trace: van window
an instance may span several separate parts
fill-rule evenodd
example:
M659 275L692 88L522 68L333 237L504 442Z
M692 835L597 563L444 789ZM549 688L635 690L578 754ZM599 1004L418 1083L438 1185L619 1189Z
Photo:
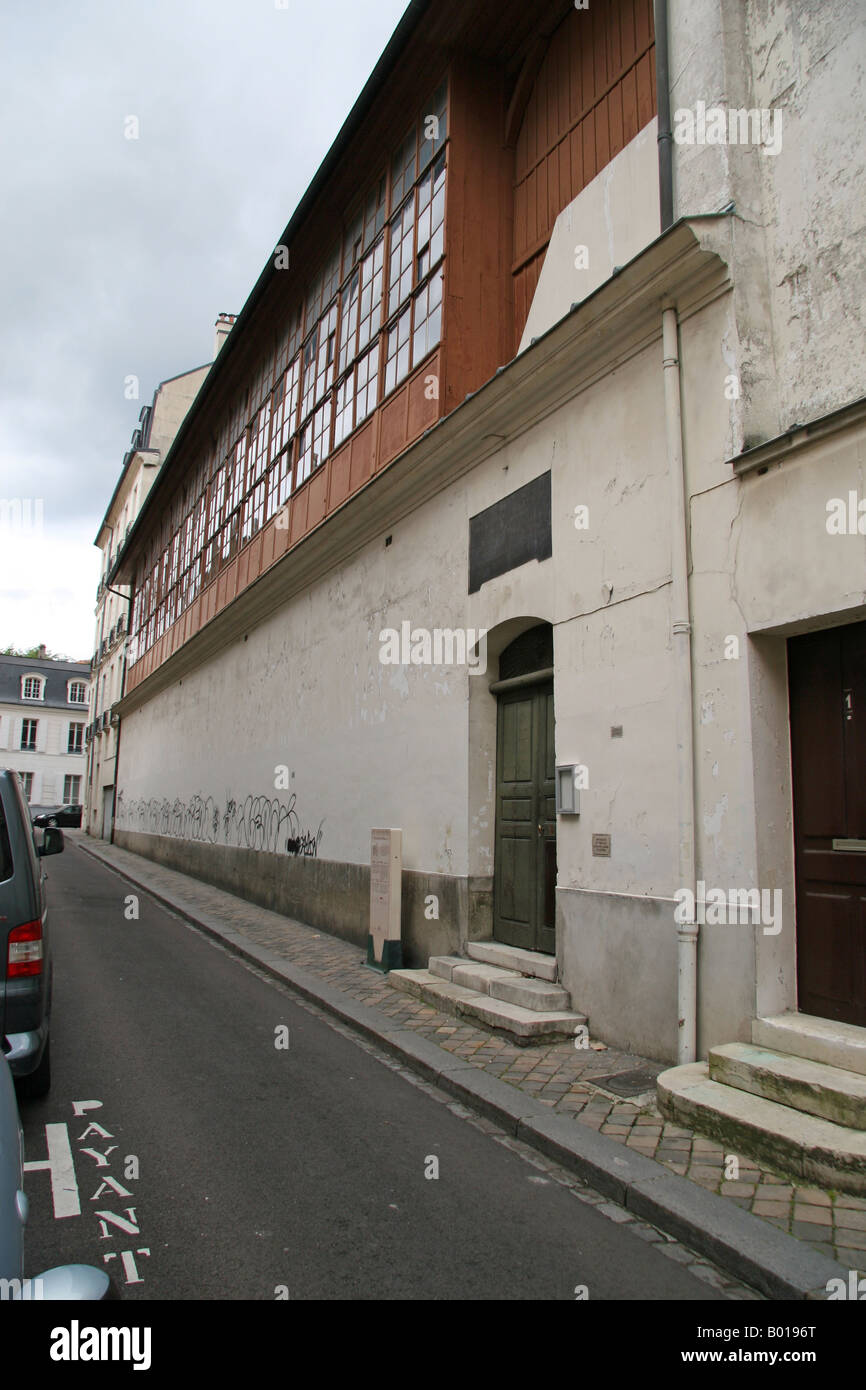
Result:
M0 881L8 879L13 875L13 865L11 847L8 834L5 811L3 805L2 799L0 799Z

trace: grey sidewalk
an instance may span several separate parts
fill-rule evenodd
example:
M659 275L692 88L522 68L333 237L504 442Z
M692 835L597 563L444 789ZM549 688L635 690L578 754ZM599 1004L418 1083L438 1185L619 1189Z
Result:
M650 1093L631 1100L618 1098L592 1080L642 1068L658 1073L659 1064L597 1044L578 1050L571 1041L520 1048L479 1027L471 1027L395 989L361 964L362 949L110 844L74 832L69 840L235 951L373 1039L405 1063L583 1177L601 1191L774 1298L824 1297L827 1279L844 1276L848 1267L866 1271L866 1199L820 1191L740 1157L737 1181L725 1179L724 1151L715 1143L661 1117Z

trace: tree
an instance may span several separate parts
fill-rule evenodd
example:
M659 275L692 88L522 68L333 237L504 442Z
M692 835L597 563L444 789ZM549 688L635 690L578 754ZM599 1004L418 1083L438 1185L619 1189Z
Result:
M0 655L39 659L67 661L73 661L74 659L63 654L50 652L42 645L23 650L10 645L0 650Z

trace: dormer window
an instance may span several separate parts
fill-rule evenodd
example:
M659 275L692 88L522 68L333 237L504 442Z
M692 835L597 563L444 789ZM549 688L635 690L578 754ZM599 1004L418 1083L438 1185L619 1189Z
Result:
M45 678L41 676L33 674L27 674L22 677L22 686L21 691L23 700L42 700L44 692Z
M83 705L87 703L87 687L85 683L80 681L72 681L68 683L68 703L72 704Z

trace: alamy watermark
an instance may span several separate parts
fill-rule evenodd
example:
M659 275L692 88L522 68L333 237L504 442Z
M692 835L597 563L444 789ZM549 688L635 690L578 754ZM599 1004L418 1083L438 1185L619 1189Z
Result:
M675 111L673 135L676 144L699 145L759 145L765 154L778 155L782 147L782 112L778 110L713 107L707 108L706 102L698 99L694 108L679 108Z
M825 524L827 533L831 535L866 535L866 498L861 499L856 490L849 490L847 500L842 498L831 498L826 503L827 514Z
M712 925L762 924L764 935L776 935L781 931L782 891L778 889L707 888L704 881L698 880L695 892L687 888L678 889L674 895L677 905L673 917L677 924L695 923Z
M41 537L43 533L44 515L44 499L40 498L23 497L21 498L0 498L0 536L14 536Z
M380 651L379 658L382 665L411 665L468 666L470 674L485 674L487 666L487 629L413 628L410 620L404 620L400 629L386 628L379 632Z

